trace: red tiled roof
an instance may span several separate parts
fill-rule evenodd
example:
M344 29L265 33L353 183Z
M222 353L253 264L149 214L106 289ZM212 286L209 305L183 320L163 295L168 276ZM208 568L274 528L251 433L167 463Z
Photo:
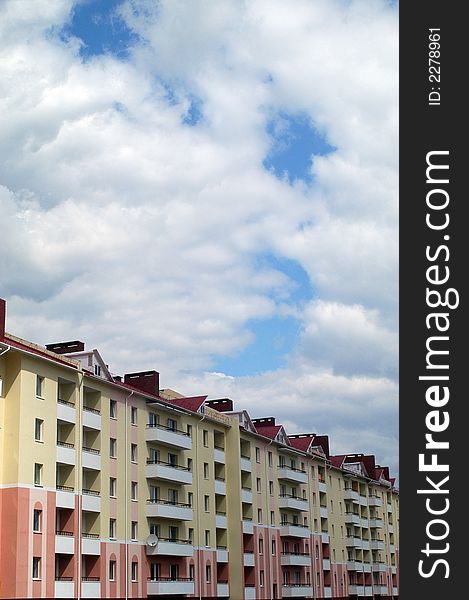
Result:
M338 468L342 467L345 457L345 455L337 455L335 456L330 456L330 460L333 466L338 467Z
M257 432L261 435L270 439L275 439L279 431L282 427L281 425L277 425L273 426L271 425L263 426L258 424L254 424L254 426Z
M77 369L77 366L72 363L71 361L63 360L60 356L46 350L44 351L41 350L35 345L24 344L17 340L12 338L6 333L4 337L4 343L5 343L12 347L34 354L43 358L48 359L66 366Z
M307 452L310 446L314 439L313 437L294 438L290 437L289 438L290 444L295 448L300 450L304 452Z
M199 396L168 399L164 401L169 404L173 404L181 408L194 412L198 412L201 406L205 402L207 395Z

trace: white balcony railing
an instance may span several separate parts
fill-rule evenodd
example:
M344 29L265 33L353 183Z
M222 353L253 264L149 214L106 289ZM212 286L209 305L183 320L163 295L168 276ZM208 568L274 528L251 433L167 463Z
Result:
M156 442L160 444L174 448L188 450L192 449L192 437L186 432L156 424L148 424L146 428L146 442Z
M188 504L178 503L167 500L153 499L147 500L147 508L146 513L147 517L156 517L163 518L186 521L190 521L193 520L193 508Z
M158 595L162 596L167 595L182 596L194 594L194 581L189 579L177 578L178 579L160 578L157 580L149 579L147 583L147 593L150 595Z
M308 484L308 476L306 472L302 470L286 466L287 465L280 465L278 468L278 479L303 484Z
M284 494L279 497L279 509L288 509L296 511L309 511L309 505L308 500L298 497Z
M161 461L148 459L146 467L146 477L166 481L173 484L175 483L191 485L193 480L192 473L189 468Z

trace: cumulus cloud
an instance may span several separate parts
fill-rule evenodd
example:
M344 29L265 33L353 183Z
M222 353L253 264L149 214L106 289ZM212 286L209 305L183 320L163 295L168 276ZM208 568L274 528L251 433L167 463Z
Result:
M300 0L255 0L251 3L124 0L115 13L138 38L125 60L109 52L83 59L79 51L83 41L60 30L72 20L74 1L8 0L0 5L0 103L4 117L0 124L0 180L1 294L9 300L9 330L39 343L80 338L100 349L114 372L158 368L166 387L182 387L184 392L229 395L261 416L275 411L293 431L307 427L335 436L334 450L374 450L381 460L396 465L397 191L397 11L384 1ZM251 319L267 319L293 313L301 324L297 344L280 370L235 378L211 373L220 357L241 353L252 340ZM311 156L311 182L279 180L262 165L273 144L266 124L277 114L301 115L335 150L326 156ZM267 254L298 262L309 278L313 297L297 301L289 274L257 259ZM186 118L195 102L199 113L192 127Z

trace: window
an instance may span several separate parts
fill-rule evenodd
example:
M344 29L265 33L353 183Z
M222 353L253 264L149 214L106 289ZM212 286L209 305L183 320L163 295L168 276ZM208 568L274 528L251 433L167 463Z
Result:
M260 587L263 587L264 585L264 571L262 570L260 570L259 575L259 583Z
M43 465L38 463L35 463L34 468L34 482L35 486L41 486L42 484L42 469Z
M192 508L193 502L193 494L192 492L188 492L188 502L187 502Z
M97 376L101 376L101 366L99 365L94 365L94 374Z
M186 428L186 429L188 436L192 437L192 425L188 424Z
M109 489L110 497L116 497L116 478L112 477L110 477L110 485Z
M205 530L205 545L206 547L210 547L210 530Z
M187 461L187 466L189 471L192 472L192 467L193 463L192 459L188 458Z
M116 537L116 519L114 518L110 518L109 523L109 535L110 539L115 539Z
M272 491L274 490L273 485L273 481L269 481L269 493L272 497L274 492Z
M210 565L206 565L206 583L210 583L211 581L211 567Z
M111 399L110 402L110 418L116 419L117 417L117 403L116 401Z
M137 425L137 408L132 406L131 409L131 418L130 420L132 425Z
M169 418L167 419L167 423L166 425L169 430L176 431L177 427L177 422L173 419Z
M112 458L116 458L117 454L117 440L114 438L110 438L110 457Z
M260 478L256 478L256 484L257 492L260 493L261 493L261 480Z
M109 581L115 581L116 569L116 561L111 560L109 563Z
M137 494L138 487L137 486L137 482L132 481L131 484L131 500L137 501L136 500L138 499Z
M189 528L188 531L188 539L192 545L193 540L194 530L193 528Z
M316 476L316 470L314 465L312 465L311 470L311 474L312 480L315 480Z
M209 467L208 463L204 463L204 479L208 479L209 477Z
M43 398L44 388L44 377L37 375L36 380L36 397L41 398Z
M268 454L268 463L269 467L272 467L273 465L273 456L271 451L269 451Z
M259 538L259 543L258 541L259 549L259 554L262 555L263 553L264 547L263 542L263 538Z
M204 508L205 512L209 512L209 497L210 496L206 495L204 497Z
M178 457L177 455L172 453L168 453L168 464L174 467L177 467L178 463Z
M136 582L137 581L138 567L138 563L134 561L132 561L131 566L131 578L132 582Z
M138 538L138 524L136 521L132 521L131 524L131 540L136 541Z
M149 421L148 423L150 427L154 427L156 426L158 422L158 418L156 413L150 412L149 415Z
M37 580L38 578L39 580L41 575L40 570L40 561L41 561L40 557L33 557L32 574L32 578Z
M204 447L208 447L208 432L207 430L203 430L203 443Z
M41 533L41 529L42 511L40 510L34 509L33 514L33 532L37 533Z
M270 513L270 523L271 525L275 525L275 513L276 512L272 511Z
M276 541L274 538L272 541L272 547L271 552L272 550L272 555L275 556L276 554Z
M131 462L136 463L137 463L137 445L132 443L131 446Z
M258 509L257 513L258 515L258 523L262 523L263 522L262 519L262 509Z
M260 448L258 447L255 448L255 452L256 462L259 463L260 463Z
M36 418L35 421L35 441L42 441L43 437L43 420Z

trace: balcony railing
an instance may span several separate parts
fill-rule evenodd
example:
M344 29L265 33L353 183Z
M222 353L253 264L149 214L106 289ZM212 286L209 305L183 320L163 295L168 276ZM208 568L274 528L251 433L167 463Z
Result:
M74 449L74 445L73 443L69 443L58 440L57 441L57 446L68 448Z
M193 582L194 580L193 578L173 577L154 577L150 576L149 578L148 576L148 581L155 582Z
M190 437L190 433L187 432L179 429L170 427L160 424L153 423L149 423L145 426L148 428L155 428L164 430L179 434L183 436Z
M305 475L306 471L306 470L300 468L294 467L284 464L279 464L278 467L280 469L286 469L295 472L304 473Z
M86 495L97 496L99 497L100 496L100 492L95 490L87 489L83 488L82 493Z
M73 493L75 490L73 487L62 485L57 484L56 486L56 490L60 491L71 492Z
M59 576L55 576L55 581L64 581L68 582L73 581L73 577Z
M83 410L94 414L101 415L101 411L97 409L91 407L85 406L83 406Z
M159 536L159 541L163 541L165 542L181 544L186 545L192 545L194 540L190 539L181 539L177 538L163 537Z
M291 551L293 552L288 551L286 552L281 552L282 556L310 556L310 553L308 552L297 552Z
M100 450L99 450L92 448L84 446L82 448L83 451L93 454L98 455L100 455Z
M99 534L89 533L83 532L82 535L83 538L90 539L99 539Z
M147 459L147 465L161 465L176 469L181 471L190 472L192 470L188 467L179 466L179 465L159 460Z
M56 530L56 535L61 536L68 536L73 537L74 535L74 533L69 531L64 531Z
M75 404L69 401L64 400L60 398L58 398L57 401L58 403L75 408Z
M167 500L159 499L148 499L146 504L156 504L173 506L177 506L187 508L192 508L192 505L190 504Z
M82 581L93 582L98 582L100 581L100 577L98 577L92 576L94 577L88 576L83 576L82 579Z
M306 529L308 529L308 525L304 525L304 524L287 521L282 521L280 524L280 526L287 526L292 525L290 526L298 527Z

